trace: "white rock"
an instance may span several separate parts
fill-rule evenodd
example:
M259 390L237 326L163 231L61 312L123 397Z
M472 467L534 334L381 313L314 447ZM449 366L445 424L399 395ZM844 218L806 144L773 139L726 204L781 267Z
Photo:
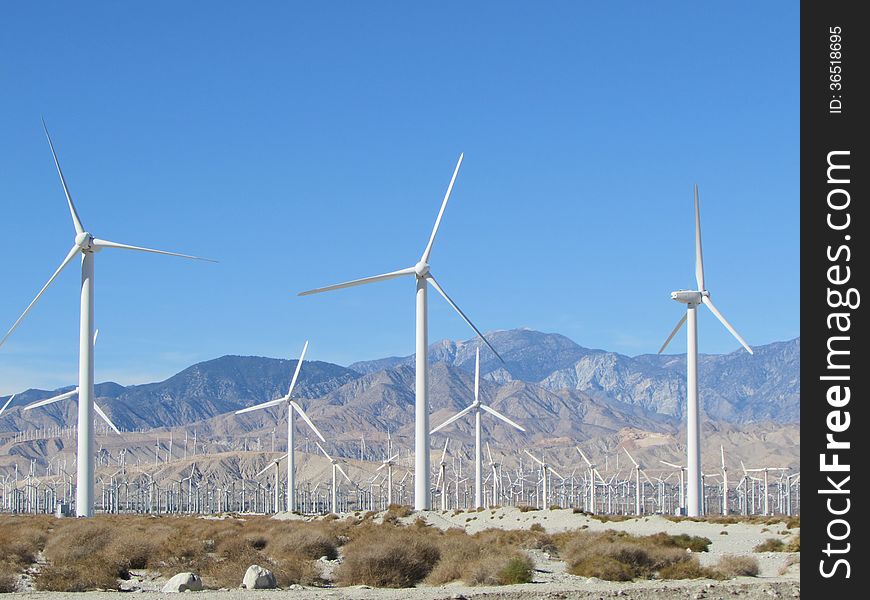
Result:
M274 589L276 586L276 579L273 573L269 570L257 565L251 565L247 570L244 576L242 586L247 589Z
M182 572L174 576L166 583L162 589L162 593L174 593L190 591L200 591L203 589L201 577L195 574L190 572Z

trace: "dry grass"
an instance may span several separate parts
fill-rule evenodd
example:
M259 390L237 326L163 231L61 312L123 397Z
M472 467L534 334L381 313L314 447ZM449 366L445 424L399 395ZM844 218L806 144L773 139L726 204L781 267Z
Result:
M723 555L719 560L716 566L716 570L726 577L732 577L745 576L754 577L758 575L759 571L759 565L757 560L753 557L749 556L727 555Z
M4 562L0 562L0 593L12 593L17 591L18 569L9 563Z
M377 587L401 588L413 586L426 578L440 557L438 546L431 540L429 535L421 535L420 530L412 532L388 525L379 527L376 535L367 535L358 537L347 544L344 549L344 560L335 573L336 580L342 585L357 585L362 584Z
M781 539L773 538L770 538L752 548L754 552L781 552L785 551L786 545Z
M615 581L624 581L640 578L649 578L658 573L663 577L668 568L691 559L691 554L686 552L685 547L695 546L700 548L704 543L698 540L706 540L706 544L711 543L705 538L692 538L688 536L670 536L662 533L643 537L630 535L626 533L610 530L603 532L594 532L582 531L555 536L561 554L568 566L568 571L572 574ZM686 542L690 546L683 546Z
M659 572L659 577L663 579L722 579L726 577L718 570L701 566L697 557L691 556L686 560L668 565L662 568Z

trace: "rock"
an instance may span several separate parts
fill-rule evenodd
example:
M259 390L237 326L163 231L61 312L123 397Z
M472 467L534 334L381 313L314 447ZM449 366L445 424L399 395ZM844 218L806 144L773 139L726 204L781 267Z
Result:
M247 570L244 576L242 586L247 589L273 589L277 586L275 576L271 571L257 565L251 565Z
M191 572L182 572L174 576L166 583L162 589L162 593L174 593L192 591L200 591L203 589L201 577Z

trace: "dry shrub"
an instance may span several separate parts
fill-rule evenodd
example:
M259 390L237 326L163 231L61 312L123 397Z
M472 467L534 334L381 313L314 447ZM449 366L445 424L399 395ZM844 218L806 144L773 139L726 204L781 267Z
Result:
M17 591L18 577L18 569L11 564L4 562L0 562L0 593L12 593Z
M482 545L480 540L467 535L461 530L450 530L440 541L440 559L426 578L427 583L439 585L464 579L465 572L469 565L476 562L480 559Z
M626 533L610 530L603 532L581 531L559 536L560 554L568 564L569 570L572 574L609 580L624 581L640 577L650 578L658 571L675 564L689 560L690 556L687 552L674 545L673 536L633 536Z
M595 557L591 556L573 564L569 570L570 573L587 577L596 577L603 580L612 581L631 581L635 576L635 572L630 566L615 559L607 556L601 556Z
M721 557L716 565L716 569L723 575L727 577L734 577L743 576L754 577L758 575L759 571L758 561L754 557L725 554Z
M530 505L520 505L516 508L522 513L539 510L539 509Z
M0 563L7 563L11 566L23 567L35 562L37 554L44 546L48 536L47 532L49 523L43 517L31 517L27 520L21 517L0 518Z
M662 579L722 579L723 575L717 570L701 566L697 557L692 556L687 560L675 563L666 566L659 571L659 577Z
M780 552L785 551L785 544L782 540L775 538L770 538L752 548L754 552Z
M786 521L786 528L789 529L800 528L800 516L789 517Z
M151 537L139 532L135 532L128 535L117 537L109 546L107 550L109 554L115 557L129 569L144 569L149 566L149 562L156 554L158 546L157 542Z
M798 533L787 542L785 548L785 552L800 552L800 533Z
M388 526L377 528L377 535L359 536L344 547L344 560L335 572L336 579L342 585L353 585L362 584L377 587L389 587L393 588L410 587L423 580L441 556L436 544L428 536Z
M515 550L496 554L489 554L483 557L475 563L470 564L466 570L467 574L463 579L468 585L507 585L523 583L529 583L532 579L533 563L529 557L523 553Z
M78 561L70 563L58 563L45 566L36 577L34 582L37 589L44 591L69 592L79 592L103 589L118 589L116 567L102 565L97 561Z
M271 543L268 547L270 555L285 556L294 554L300 557L314 560L324 556L330 560L335 560L338 555L338 537L329 533L325 529L309 527L297 527L287 532L281 541Z
M642 539L654 545L684 549L688 549L694 552L707 552L712 541L706 537L692 536L685 534L670 535L663 532L653 534Z

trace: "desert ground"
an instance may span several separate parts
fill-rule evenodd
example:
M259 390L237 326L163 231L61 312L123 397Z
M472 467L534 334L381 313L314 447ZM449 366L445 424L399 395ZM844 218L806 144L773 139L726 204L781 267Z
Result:
M383 513L358 513L320 517L281 513L269 519L260 516L234 515L206 518L178 517L134 517L136 525L122 517L95 518L85 526L81 520L62 519L53 524L49 517L37 517L43 531L90 528L81 546L94 542L111 521L105 561L126 550L111 551L119 543L118 526L130 529L130 544L136 547L136 530L152 540L162 536L174 541L180 525L197 528L213 538L213 554L227 556L223 565L235 564L235 573L203 566L205 590L194 593L207 599L275 598L290 591L295 597L316 599L427 600L458 598L517 599L521 598L596 599L611 597L662 600L682 598L701 599L800 598L799 552L758 552L757 546L772 539L799 544L799 521L770 518L741 519L733 518L702 521L655 516L614 520L577 513L569 509L533 510L510 507L475 511L415 512L400 506ZM262 544L279 544L283 532L270 539L268 533L285 527L287 531L327 528L351 533L368 526L372 532L397 532L432 539L451 535L484 537L480 551L482 556L520 551L531 560L528 582L489 586L485 577L475 586L461 580L433 583L430 577L410 586L396 589L354 584L340 573L351 545L337 547L334 557L324 556L306 562L317 577L316 585L302 585L306 576L292 575L278 580L279 589L246 590L239 587L246 565L256 562L256 555L222 548L237 548L239 539L253 539L265 532ZM696 557L701 567L716 568L723 556L752 557L757 563L758 575L723 578L671 579L641 577L631 581L610 581L573 574L569 550L565 556L546 541L579 533L586 535L619 531L634 536L697 536L710 540L708 551L679 550ZM30 566L21 570L14 591L29 597L58 599L107 598L123 591L139 593L141 597L166 598L161 588L174 573L189 570L180 564L156 569L147 557L140 559L146 568L131 568L112 591L39 591L59 584L38 577L48 564L88 560L49 540ZM27 525L26 517L0 517L5 531ZM16 539L7 536L5 545L12 549ZM442 557L451 552L449 545L440 547ZM273 569L289 564L276 560ZM185 550L172 550L180 556Z

